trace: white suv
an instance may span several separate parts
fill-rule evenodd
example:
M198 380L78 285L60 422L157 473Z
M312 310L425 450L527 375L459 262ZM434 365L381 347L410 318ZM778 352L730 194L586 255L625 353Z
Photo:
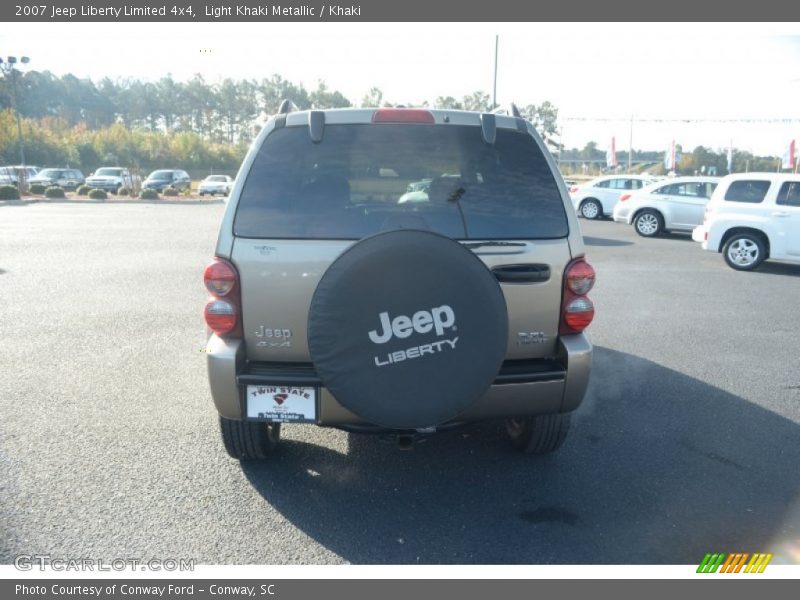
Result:
M702 243L703 249L722 253L727 264L735 270L751 270L757 268L766 258L800 265L800 174L754 173L728 175L721 180L707 206L703 224L693 230L693 239Z
M653 177L638 175L615 175L600 177L581 185L571 187L569 191L573 206L580 216L589 219L595 219L611 214L621 195L638 190L655 181Z

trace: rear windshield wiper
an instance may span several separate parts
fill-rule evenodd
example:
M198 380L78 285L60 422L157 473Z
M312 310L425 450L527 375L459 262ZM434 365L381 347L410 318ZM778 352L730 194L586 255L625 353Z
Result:
M462 243L463 246L469 249L473 249L490 246L495 247L524 247L527 245L522 242L494 241L484 241L480 242L472 242Z

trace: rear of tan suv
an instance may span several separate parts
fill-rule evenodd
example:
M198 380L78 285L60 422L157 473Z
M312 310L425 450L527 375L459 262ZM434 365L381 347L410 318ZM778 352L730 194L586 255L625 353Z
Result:
M564 185L551 158L531 124L520 117L472 112L410 109L349 109L281 113L266 125L244 161L223 218L214 260L205 271L205 283L212 295L204 313L211 332L207 348L210 389L220 417L223 440L230 455L238 459L264 458L276 449L282 423L310 423L355 431L393 433L403 445L418 436L480 420L504 419L514 448L539 455L560 448L569 428L569 414L580 404L588 383L592 347L583 331L595 314L587 294L594 281L594 270L585 262L582 237Z

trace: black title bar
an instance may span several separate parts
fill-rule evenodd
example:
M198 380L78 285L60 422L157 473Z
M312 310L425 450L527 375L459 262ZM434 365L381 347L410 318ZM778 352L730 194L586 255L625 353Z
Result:
M13 0L0 6L0 21L11 22L249 22L298 22L512 22L595 21L600 22L623 21L786 22L797 21L800 16L800 3L777 0L762 0L756 3L717 2L690 0L670 0L666 2L643 2L639 0L572 0L567 2L504 0L479 1L457 0L355 0L350 3L340 3L329 0L297 1L227 1L100 0L90 1L68 0L29 2Z

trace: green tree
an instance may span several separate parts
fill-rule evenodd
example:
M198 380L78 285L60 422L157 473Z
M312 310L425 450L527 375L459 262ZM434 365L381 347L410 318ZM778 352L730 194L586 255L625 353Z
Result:
M364 97L362 98L361 103L361 107L381 107L383 100L383 93L380 89L376 87L372 87Z
M318 83L317 89L309 94L309 99L312 107L317 109L340 108L344 108L352 106L351 102L342 94L337 91L331 91L325 82L321 80Z

